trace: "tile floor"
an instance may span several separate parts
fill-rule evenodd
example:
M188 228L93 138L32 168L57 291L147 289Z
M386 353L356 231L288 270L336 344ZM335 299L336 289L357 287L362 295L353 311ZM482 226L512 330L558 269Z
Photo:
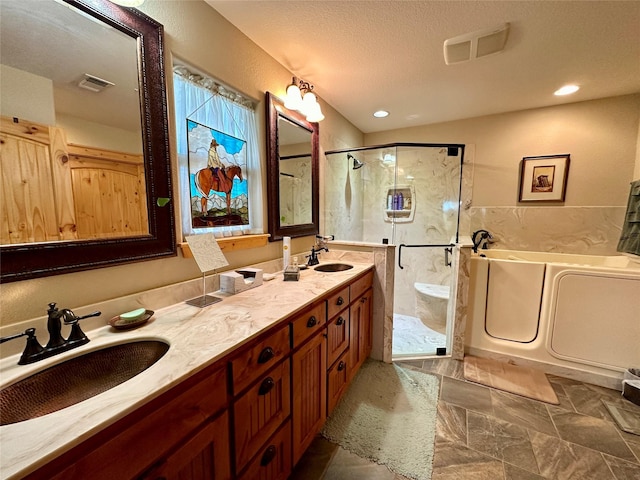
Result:
M623 432L618 428L602 401L633 411L631 420L640 423L640 408L625 399L616 391L554 376L548 376L561 402L557 407L465 381L462 372L462 362L449 359L435 359L420 361L408 361L403 364L435 374L440 378L440 393L432 480L640 480L640 436ZM290 478L296 480L406 480L383 467L364 460L318 437L301 460Z

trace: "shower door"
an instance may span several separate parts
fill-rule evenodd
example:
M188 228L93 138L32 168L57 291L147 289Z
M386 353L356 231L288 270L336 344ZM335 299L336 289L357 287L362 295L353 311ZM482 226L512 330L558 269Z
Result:
M452 268L446 264L451 257L444 249L457 242L459 217L461 169L463 154L463 145L403 144L327 153L324 193L325 206L324 215L325 232L335 235L336 240L382 243L386 240L396 246L396 259L401 256L402 268L395 261L393 358L417 358L450 352L450 345L446 326L451 324L447 317L449 290L453 277Z
M449 353L451 341L448 327L452 322L448 319L450 291L454 276L451 268L452 248L457 241L459 218L462 148L455 146L401 146L397 148L396 188L403 198L403 211L394 217L394 242L398 247L395 275L394 298L393 358L415 358Z

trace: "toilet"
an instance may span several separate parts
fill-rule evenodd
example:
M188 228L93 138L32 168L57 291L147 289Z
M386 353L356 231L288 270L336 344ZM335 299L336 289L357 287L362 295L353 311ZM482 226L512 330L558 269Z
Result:
M416 312L418 316L425 325L438 333L445 334L446 330L447 310L450 292L450 287L447 285L439 285L415 282L414 286L416 291Z

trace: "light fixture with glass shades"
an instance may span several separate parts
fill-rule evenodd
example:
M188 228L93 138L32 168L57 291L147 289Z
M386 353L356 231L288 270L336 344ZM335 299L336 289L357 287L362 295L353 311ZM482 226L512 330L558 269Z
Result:
M320 105L317 101L316 95L312 91L314 86L300 79L293 77L292 82L287 88L284 106L291 110L296 110L306 116L306 120L310 122L317 122L321 121L325 118L322 113Z

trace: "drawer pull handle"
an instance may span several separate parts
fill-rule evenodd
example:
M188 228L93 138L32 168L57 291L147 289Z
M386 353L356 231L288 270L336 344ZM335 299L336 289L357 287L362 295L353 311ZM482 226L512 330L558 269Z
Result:
M275 385L275 384L274 380L270 377L265 378L259 388L258 394L262 396L265 395L270 392Z
M263 349L259 355L258 360L257 359L258 364L262 364L266 363L270 360L276 355L271 347L265 347L267 348Z
M336 322L336 325L339 326L343 325L344 323L344 319L343 317L339 317Z
M265 451L261 459L260 464L262 467L266 466L276 457L277 451L276 447L274 445L270 445Z
M338 365L337 370L340 371L344 370L345 366L346 368L346 363L344 361L340 361L340 363Z
M339 296L336 302L336 305L340 306L343 305L344 301L343 297Z
M360 301L361 303L365 303L367 301L367 297L362 297Z
M307 323L307 327L310 328L315 327L317 323L317 320L315 316L311 316L308 321Z

